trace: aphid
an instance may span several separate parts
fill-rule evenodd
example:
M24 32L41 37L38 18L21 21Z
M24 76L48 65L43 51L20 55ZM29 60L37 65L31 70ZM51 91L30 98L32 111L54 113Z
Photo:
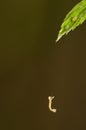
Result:
M78 17L76 16L75 15L72 19L73 23L74 22L76 21Z

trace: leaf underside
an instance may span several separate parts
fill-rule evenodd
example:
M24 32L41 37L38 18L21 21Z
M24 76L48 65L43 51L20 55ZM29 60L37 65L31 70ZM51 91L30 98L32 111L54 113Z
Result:
M86 20L86 0L82 0L82 1L78 3L78 4L74 6L72 10L67 14L61 26L61 29L60 30L57 38L56 41L56 42L60 41L58 40L61 39L62 36L69 33L72 29L73 30L81 24Z

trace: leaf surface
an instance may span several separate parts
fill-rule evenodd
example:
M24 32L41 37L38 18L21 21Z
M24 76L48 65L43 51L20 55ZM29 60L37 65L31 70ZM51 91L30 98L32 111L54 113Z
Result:
M56 42L60 41L58 40L61 39L62 36L69 33L72 29L73 30L81 24L86 20L86 0L83 0L80 2L72 8L72 9L66 16L61 26L61 29L60 30L57 38L56 41Z

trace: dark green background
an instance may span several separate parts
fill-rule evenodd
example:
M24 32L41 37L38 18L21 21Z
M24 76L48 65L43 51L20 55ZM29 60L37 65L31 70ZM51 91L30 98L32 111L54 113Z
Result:
M86 22L68 35L62 38L56 45L55 42L61 24L66 14L79 0L52 0L18 0L7 0L3 1L1 0L0 5L1 14L0 17L0 33L1 31L0 40L0 101L0 130L62 130L81 130L86 129L86 35ZM48 109L48 99L47 99L50 94L55 96L53 106L58 109L56 114L51 113Z

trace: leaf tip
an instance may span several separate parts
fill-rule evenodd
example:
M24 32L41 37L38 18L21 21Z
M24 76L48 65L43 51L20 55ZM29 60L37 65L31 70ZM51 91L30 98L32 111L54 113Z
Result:
M59 35L58 36L56 40L57 43L61 38L63 36Z

